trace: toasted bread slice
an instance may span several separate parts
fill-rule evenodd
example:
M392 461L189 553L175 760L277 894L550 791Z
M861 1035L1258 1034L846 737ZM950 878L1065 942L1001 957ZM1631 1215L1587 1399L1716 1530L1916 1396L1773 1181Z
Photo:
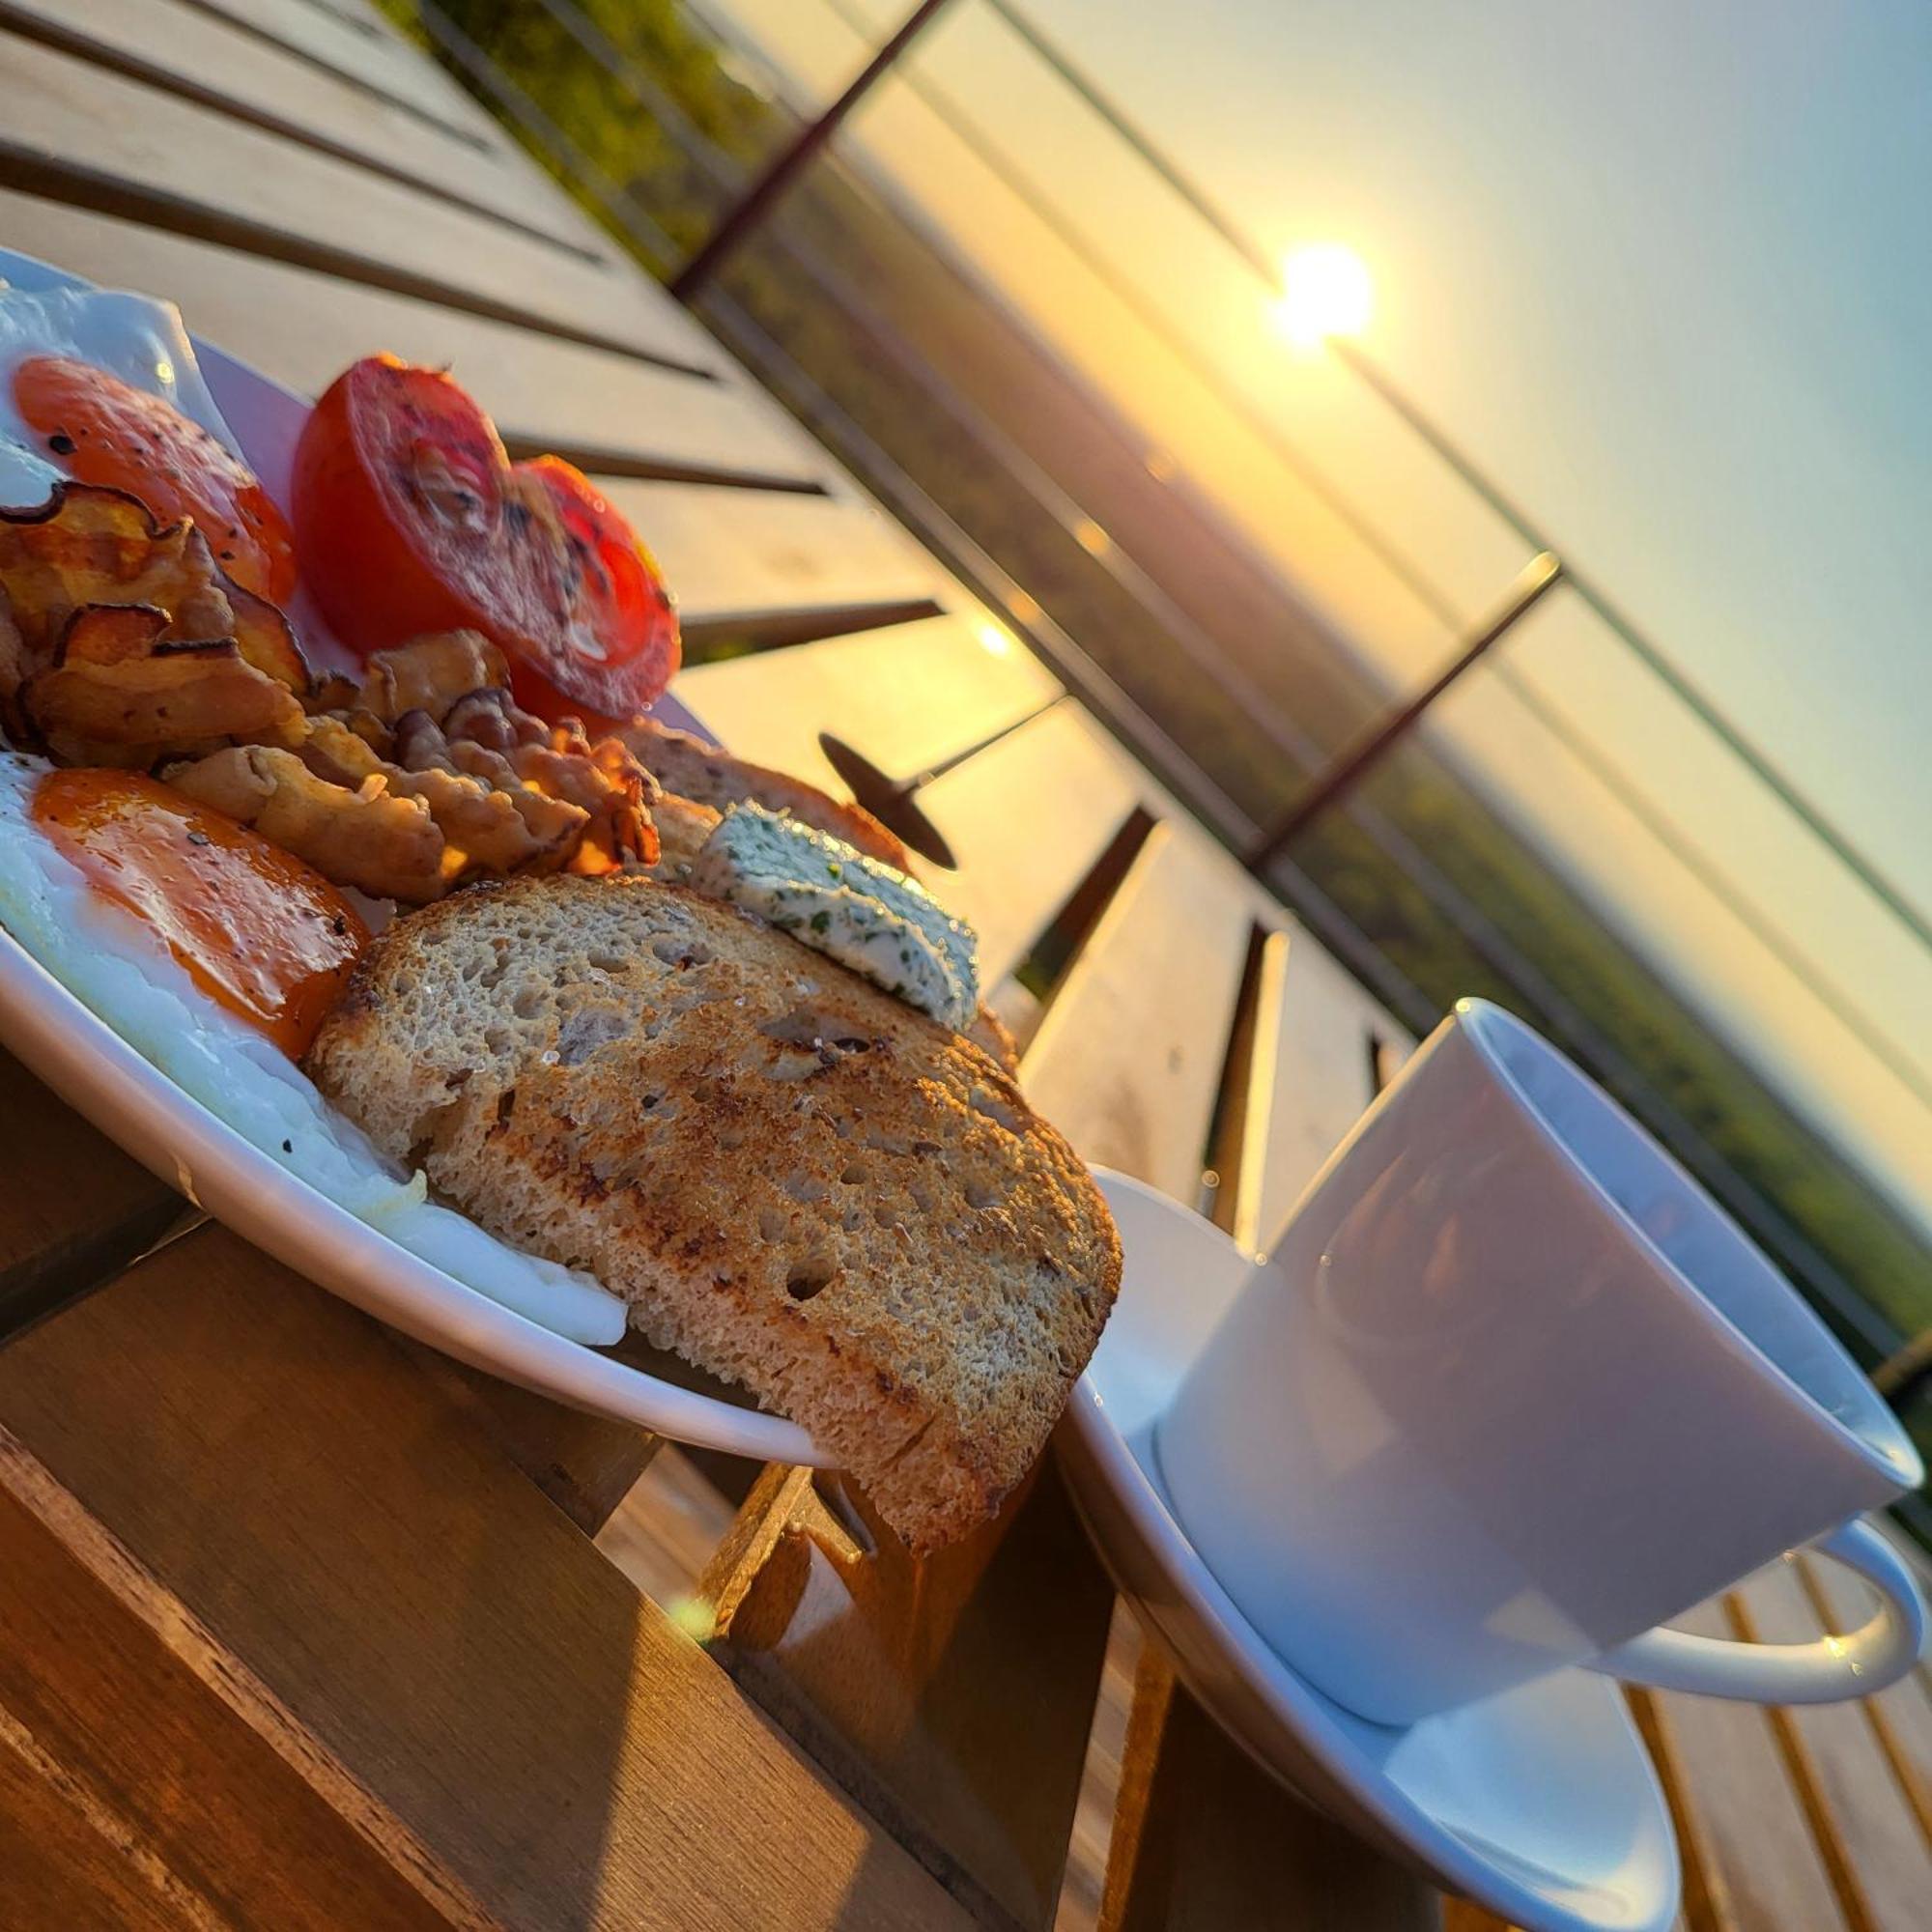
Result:
M390 1154L420 1165L439 1193L513 1245L590 1271L628 1301L640 1331L797 1420L867 1489L883 1518L917 1550L946 1543L989 1518L1039 1453L1100 1333L1119 1283L1121 1255L1109 1213L1085 1168L986 1053L737 909L643 878L542 877L473 889L399 922L372 946L307 1063L323 1091Z
M910 856L902 842L871 813L855 803L838 801L818 787L789 775L744 760L691 734L641 717L617 733L632 753L668 791L722 811L734 803L756 803L775 812L784 812L905 873L911 870Z

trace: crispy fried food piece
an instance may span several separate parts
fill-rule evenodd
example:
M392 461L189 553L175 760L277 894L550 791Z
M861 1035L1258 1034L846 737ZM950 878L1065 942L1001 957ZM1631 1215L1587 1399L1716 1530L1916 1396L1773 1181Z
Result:
M159 525L134 496L107 488L69 482L58 485L44 504L31 510L0 510L0 584L31 663L43 668L76 611L89 607L147 606L165 614L160 639L173 643L233 639L242 660L294 692L306 691L310 676L288 620L274 606L231 582L220 570L203 534L189 520Z
M446 841L422 799L396 796L379 777L353 790L317 776L296 753L270 747L233 747L163 773L166 781L191 798L247 825L316 868L334 883L421 905L441 896L452 882L445 870Z
M333 676L312 694L308 710L260 735L294 760L202 757L164 775L190 794L259 828L337 883L420 904L475 878L564 869L589 873L644 868L659 856L648 802L656 787L613 739L592 746L577 724L553 727L515 706L501 655L478 634L453 631L371 656L361 684Z
M541 724L514 707L500 690L468 693L447 714L440 728L424 713L407 714L395 729L395 757L408 769L439 766L467 774L523 800L532 797L569 807L581 814L582 836L566 868L587 874L646 867L657 860L657 842L649 805L656 787L612 739L593 748L578 726L564 725L549 730L549 744L532 737L530 727Z
M391 726L408 712L421 710L440 724L461 697L489 687L507 692L508 668L501 652L478 632L461 630L423 636L404 645L370 656L358 698L359 705Z
M440 722L446 737L453 742L464 741L500 752L508 752L520 745L543 744L549 741L549 730L541 720L516 706L508 691L498 686L475 689L461 696Z
M290 689L244 660L234 639L194 641L170 639L168 613L153 607L90 605L73 609L54 647L51 665L29 675L18 691L18 707L29 732L59 763L144 769L165 754L207 753L236 740L287 745L298 742L306 720Z
M331 782L354 790L377 781L397 796L420 799L445 839L444 871L454 880L482 874L506 876L515 870L554 870L570 857L590 817L582 809L513 784L501 789L434 758L417 765L384 760L344 721L311 718L301 756L310 769ZM405 714L397 732L399 750L408 729L418 741L422 730L441 736L425 713Z

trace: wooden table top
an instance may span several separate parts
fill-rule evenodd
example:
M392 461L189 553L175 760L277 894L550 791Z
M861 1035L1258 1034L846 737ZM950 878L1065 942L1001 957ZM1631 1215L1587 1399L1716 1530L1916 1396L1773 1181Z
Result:
M653 1457L652 1437L563 1410L412 1347L211 1224L168 1239L180 1201L0 1056L0 1333L25 1307L69 1304L0 1348L0 1927L1493 1927L1297 1804L1225 1742L1151 1647L1140 1654L1117 1766L1094 1716L1116 1603L1049 1460L990 1532L916 1564L830 1479L699 1458L736 1513L703 1577L703 1620L639 1593L591 1539ZM0 244L180 300L194 329L304 391L372 348L454 366L522 452L554 447L599 476L663 558L695 641L739 637L766 648L686 674L678 694L739 750L830 783L813 739L825 727L908 773L1036 708L1056 685L439 71L355 0L0 0ZM1133 1172L1252 1241L1268 1231L1408 1044L1404 1035L1088 716L1063 703L936 781L924 801L962 860L938 888L982 932L988 983L1024 1042L1028 1091L1089 1156ZM1787 1713L1640 1693L1634 1701L1680 1821L1690 1927L1801 1932L1923 1927L1932 1896L1932 1693L1915 1679L1863 1705ZM1765 1636L1808 1634L1857 1611L1804 1561L1764 1574L1696 1620ZM1065 1881L1083 1772L1118 1792L1098 1902Z

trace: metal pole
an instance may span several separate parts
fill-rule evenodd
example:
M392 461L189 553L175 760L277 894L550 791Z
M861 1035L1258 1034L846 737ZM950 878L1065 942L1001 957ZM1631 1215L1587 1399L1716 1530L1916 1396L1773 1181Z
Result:
M1524 567L1494 612L1475 632L1453 659L1430 684L1371 727L1315 777L1301 796L1259 838L1244 861L1251 871L1261 872L1279 851L1361 781L1418 723L1433 704L1564 578L1563 564L1554 554L1544 550Z
M938 13L948 0L923 0L838 98L772 160L668 285L673 296L688 304L698 296L814 156L876 81L884 75L921 31Z

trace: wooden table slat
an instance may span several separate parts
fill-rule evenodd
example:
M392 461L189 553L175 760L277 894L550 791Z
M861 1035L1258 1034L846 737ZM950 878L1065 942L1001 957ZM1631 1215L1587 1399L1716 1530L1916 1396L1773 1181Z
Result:
M1037 661L999 632L1000 653L989 652L980 638L981 620L963 612L814 644L811 648L697 667L684 673L677 691L720 739L746 755L837 790L840 783L816 748L818 730L831 729L887 769L909 775L973 742L1056 696L1059 688Z
M1408 1872L1367 1851L1350 1833L1289 1795L1256 1766L1175 1681L1165 1661L1150 1649L1136 1678L1134 1714L1121 1781L1134 1804L1130 1838L1116 1825L1120 1861L1110 1868L1100 1932L1305 1932L1312 1924L1358 1932L1437 1932L1441 1908L1436 1894Z
M493 1923L459 1884L379 1813L351 1817L341 1775L290 1761L273 1702L185 1607L124 1554L35 1459L0 1429L0 1754L40 1792L43 1807L90 1829L102 1842L79 1862L83 1875L118 1861L141 1906L119 1923L270 1924L298 1932L357 1923L408 1929ZM72 1925L69 1909L33 1920L5 1912L8 1925ZM225 1673L224 1698L206 1680L211 1662ZM14 1889L14 1874L0 1870L0 1908Z
M715 1664L666 1621L362 1316L211 1228L0 1351L0 1422L266 1692L312 1743L298 1767L339 1804L332 1766L489 1912L522 1932L751 1924L924 1927L964 1922L945 1895L874 1824L825 1786L753 1715Z
M477 1420L488 1438L586 1535L595 1536L642 1475L662 1445L662 1438L639 1427L580 1411L456 1360L424 1344L392 1332L388 1338L455 1404Z
M1275 1084L1268 1111L1271 1124L1255 1213L1256 1245L1272 1245L1303 1190L1360 1116L1378 1090L1372 1047L1379 1039L1398 1057L1407 1047L1407 1034L1309 936L1294 927L1291 933L1280 1014Z
M991 987L1020 961L1051 917L1072 893L1147 793L1137 770L1116 743L1071 706L1061 706L941 779L920 796L928 817L946 834L960 864L956 873L931 875L933 889L951 910L973 924L980 937L982 982Z
M1087 1158L1133 1174L1192 1207L1198 1199L1208 1128L1253 921L1250 900L1237 873L1190 828L1156 825L1117 896L1051 1002L1025 1065L1029 1096Z
M1109 1625L1113 1593L1088 1546L1055 1469L1044 1463L995 1523L930 1558L915 1562L855 1494L834 1515L808 1471L769 1470L753 1492L702 1587L717 1608L721 1656L742 1686L845 1787L889 1824L984 1922L1046 1931L1059 1897Z
M1756 1705L1657 1692L1651 1733L1661 1771L1674 1801L1679 1840L1692 1881L1688 1890L1698 1932L1835 1932L1848 1924L1803 1803L1793 1785L1769 1713ZM1676 1622L1676 1627L1712 1636L1736 1634L1720 1605L1711 1603Z
M512 150L514 145L490 113L417 47L401 38L386 22L358 22L310 0L189 0L197 9L233 26L243 28L327 71L355 80L380 95L498 150Z
M1904 1680L1865 1701L1862 1707L1927 1840L1932 1842L1932 1688L1922 1665ZM1798 1568L1826 1628L1843 1634L1861 1626L1871 1613L1871 1595L1837 1564L1811 1556L1801 1556Z
M474 134L451 132L272 45L187 0L90 0L78 12L65 0L0 0L0 28L28 37L43 37L77 58L113 67L137 80L185 96L210 111L255 121L272 133L318 143L358 165L400 178L416 191L457 203L530 234L568 243L589 258L611 259L615 247L553 183L530 167L524 156L495 141L480 145Z
M1853 1924L1878 1932L1923 1932L1932 1896L1932 1852L1863 1709L1856 1702L1776 1711L1771 1715L1798 1791L1806 1807L1820 1848ZM1818 1635L1821 1623L1792 1563L1777 1563L1748 1578L1730 1600L1738 1634L1765 1642L1804 1642Z
M448 366L491 412L517 455L556 448L587 468L630 472L639 467L767 478L779 484L838 486L823 452L743 377L702 381L626 357L282 263L30 195L0 190L0 242L112 287L135 288L179 302L191 329L300 394L316 395L356 355L383 350L430 366Z
M600 485L629 519L665 570L688 630L754 635L803 613L824 611L825 636L863 624L867 606L887 611L934 610L953 595L952 587L927 554L877 511L858 500L683 483L600 477Z
M696 324L626 265L601 266L418 194L361 168L212 114L170 95L12 35L0 33L0 56L9 79L9 112L0 130L0 185L22 188L310 266L630 354L702 369L719 367L720 354Z
M6 1182L0 1189L0 1334L9 1333L18 1322L121 1271L175 1219L185 1206L180 1196L63 1105L15 1059L0 1050L0 1147L6 1150Z

